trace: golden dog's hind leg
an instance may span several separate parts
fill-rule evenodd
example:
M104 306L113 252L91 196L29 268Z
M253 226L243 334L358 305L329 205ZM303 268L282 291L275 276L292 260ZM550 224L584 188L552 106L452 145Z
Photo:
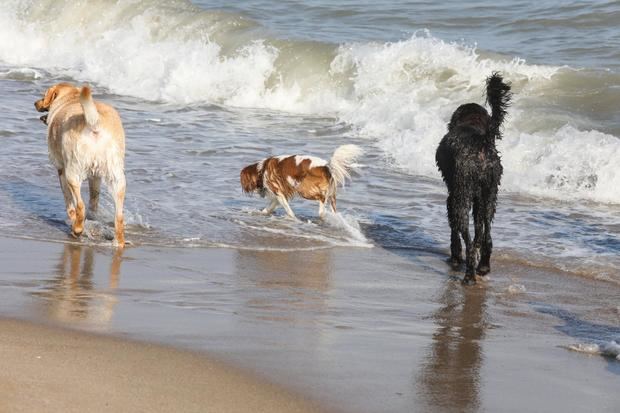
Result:
M89 186L89 213L92 215L96 214L98 208L100 191L101 181L101 177L94 176L88 178Z
M85 206L83 202L81 197L80 188L81 184L79 180L72 177L66 177L66 181L72 198L72 202L75 207L75 219L72 225L72 233L75 237L79 237L82 233L84 229L85 213Z
M126 186L126 182L124 176L115 181L112 185L112 191L114 196L115 206L115 238L114 243L117 248L124 248L125 244L124 231L124 222L123 209L125 194Z
M75 206L74 208L72 198L64 173L64 170L58 168L58 174L60 185L63 195L65 202L66 210L68 217L73 225L74 222L76 218Z

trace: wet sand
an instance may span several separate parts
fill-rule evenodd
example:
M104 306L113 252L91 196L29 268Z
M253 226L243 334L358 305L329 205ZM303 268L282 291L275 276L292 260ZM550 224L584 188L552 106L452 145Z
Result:
M255 397L262 397L261 381L276 384L323 406L349 412L537 411L542 412L582 411L615 412L620 408L620 360L567 350L571 345L606 342L620 337L619 287L614 284L528 266L497 253L491 278L472 288L464 288L459 281L462 274L449 271L441 253L424 251L346 248L290 252L257 251L211 248L206 249L135 247L118 254L107 248L0 238L0 314L64 328L89 331L116 337L110 340L97 336L85 338L93 350L80 356L107 365L105 355L117 354L114 348L132 347L109 377L101 376L106 386L113 386L114 376L139 382L146 377L140 368L127 368L156 358L153 368L183 372L183 366L196 365L187 371L199 373L200 355L184 356L163 366L165 352L150 345L126 344L123 337L189 349L260 378L250 384ZM180 380L166 381L177 374L151 374L155 388L167 387L174 396L193 389ZM28 359L27 347L19 346L20 330L32 328L14 321L9 359ZM30 381L5 368L2 378L6 389ZM49 348L46 338L64 335L47 329L38 348ZM191 411L195 399L183 396L187 403L177 405L176 411ZM149 399L148 393L134 394L133 402ZM72 369L57 369L56 373L71 378ZM219 397L226 398L225 386L213 389ZM76 381L90 390L100 388L83 380ZM72 354L51 353L52 362ZM108 390L91 398L103 401ZM143 352L161 356L141 359Z

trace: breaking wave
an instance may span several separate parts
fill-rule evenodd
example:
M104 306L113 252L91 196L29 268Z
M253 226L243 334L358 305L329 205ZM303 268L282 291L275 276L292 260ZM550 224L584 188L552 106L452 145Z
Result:
M620 203L620 141L615 130L600 125L589 115L598 98L591 92L619 82L619 76L611 72L603 74L568 68L526 64L522 59L487 54L469 45L445 42L423 31L399 42L336 44L275 38L267 29L242 15L201 10L188 1L136 0L123 2L54 0L30 1L8 0L0 11L0 61L4 66L0 78L36 81L44 76L91 82L111 92L151 101L183 105L204 103L257 108L334 117L348 124L384 152L389 162L411 174L439 177L434 164L434 149L445 132L447 119L459 104L469 101L483 102L483 80L493 71L501 71L514 85L515 103L510 112L503 141L499 145L505 165L504 190L536 196ZM582 99L576 104L561 94L566 88Z

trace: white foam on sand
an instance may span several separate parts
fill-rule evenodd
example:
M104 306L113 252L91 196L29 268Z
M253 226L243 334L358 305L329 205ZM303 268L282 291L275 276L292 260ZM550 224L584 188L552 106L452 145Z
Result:
M600 344L592 343L580 344L576 344L568 346L569 349L575 351L588 354L602 355L602 356L614 358L620 361L620 343L614 340Z

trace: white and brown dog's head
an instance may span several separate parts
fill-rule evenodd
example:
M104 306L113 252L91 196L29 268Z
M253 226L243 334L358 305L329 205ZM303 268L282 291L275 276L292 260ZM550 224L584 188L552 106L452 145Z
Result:
M240 176L240 180L243 192L249 194L257 191L263 195L264 195L263 179L262 166L263 162L258 162L253 164L249 165L242 169Z

